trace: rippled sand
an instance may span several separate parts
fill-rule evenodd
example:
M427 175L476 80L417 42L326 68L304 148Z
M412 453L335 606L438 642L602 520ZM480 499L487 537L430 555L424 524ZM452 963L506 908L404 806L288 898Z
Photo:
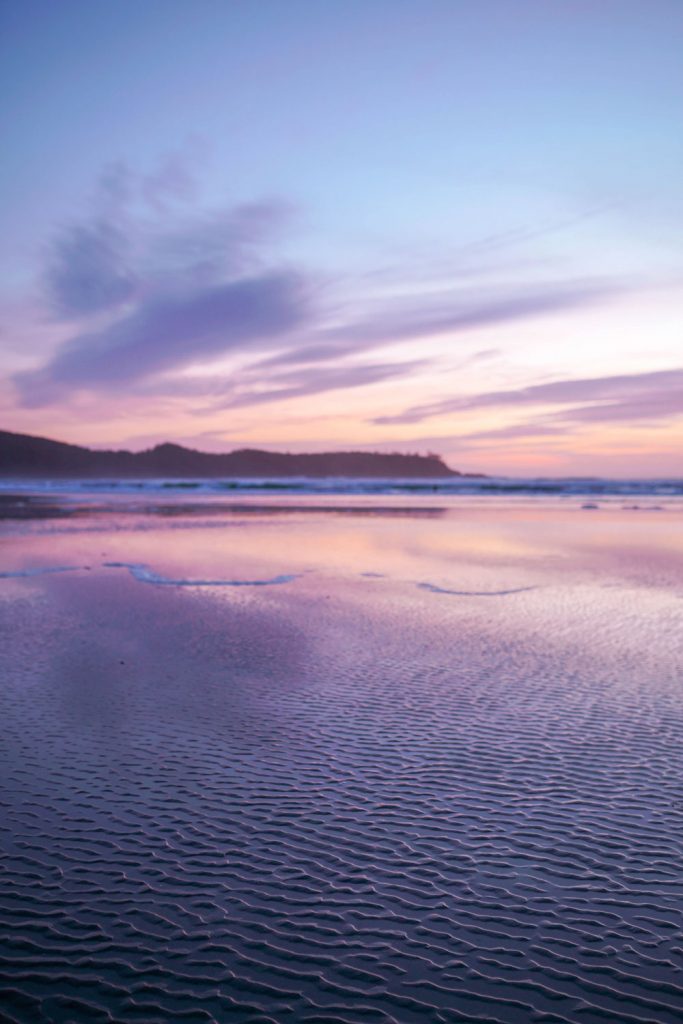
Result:
M264 1022L371 1024L442 1022L679 1024L683 1016L683 517L680 510L458 504L360 501L322 507L194 505L64 509L8 520L0 532L0 766L2 770L0 1020L24 1022Z

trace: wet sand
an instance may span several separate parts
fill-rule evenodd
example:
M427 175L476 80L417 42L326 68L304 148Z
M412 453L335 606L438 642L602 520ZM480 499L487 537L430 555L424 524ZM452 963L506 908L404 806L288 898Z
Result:
M683 517L680 510L584 509L574 504L401 500L220 505L219 503L77 508L6 519L0 531L0 689L2 804L0 907L6 941L0 954L0 1020L23 1022L339 1022L678 1023L683 1009Z

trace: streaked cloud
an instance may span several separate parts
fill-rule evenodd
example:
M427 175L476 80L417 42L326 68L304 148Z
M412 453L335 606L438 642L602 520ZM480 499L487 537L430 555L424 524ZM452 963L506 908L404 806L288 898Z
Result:
M99 179L90 202L89 215L60 228L48 243L42 282L50 318L74 329L42 367L13 377L22 405L36 407L56 402L79 390L114 392L135 382L233 352L267 349L310 321L307 281L272 254L273 241L292 213L291 205L274 199L239 204L217 210L189 204L196 190L187 162L172 156L149 175L138 175L122 162L106 167Z
M554 425L550 423L530 423L513 424L505 427L460 434L458 440L470 442L474 441L503 440L507 441L527 438L560 436L566 434L568 429L564 426Z
M302 284L296 275L281 272L233 281L179 295L174 293L155 295L143 302L131 313L98 332L82 334L73 339L42 369L16 375L15 380L26 404L41 405L72 389L83 388L110 390L171 368L177 369L203 359L257 343L271 342L306 321L306 300Z
M341 389L354 389L413 374L427 365L427 361L421 360L375 363L329 367L305 367L294 372L272 376L266 380L266 385L260 377L251 382L232 382L229 389L234 393L215 403L210 403L203 412L210 413L222 408L232 408L265 404L286 399L307 397Z
M486 392L473 395L454 397L411 407L398 414L378 417L372 421L378 424L396 424L417 423L439 416L482 409L536 405L563 405L572 406L590 401L593 405L562 411L561 418L585 421L611 419L664 418L683 411L683 369L676 368L656 372L588 378L559 380L516 389Z
M326 332L327 337L336 342L368 345L379 342L394 342L444 334L457 334L485 327L506 324L602 302L624 290L624 286L616 282L600 281L559 281L554 283L544 283L509 286L500 285L495 289L480 290L474 286L464 289L455 282L447 292L436 293L429 291L406 302L388 304L368 319L352 320Z
M97 220L92 223L72 225L58 233L51 245L45 277L49 298L57 315L68 319L117 308L132 296L137 282L127 263L128 240L123 232L107 220Z
M231 355L251 361L247 388L242 367L226 389L225 405L252 405L407 376L426 365L425 358L367 362L367 354L379 348L446 336L450 340L477 329L513 323L607 301L624 286L609 280L557 280L483 286L454 280L449 288L421 285L383 300L349 295L339 301L340 282L328 281L322 290L314 272L294 268L280 255L279 244L296 211L282 199L268 199L212 209L199 202L197 184L188 161L175 154L148 175L139 175L123 162L108 165L99 178L86 215L60 228L47 245L43 282L52 319L74 331L41 367L14 375L20 403L31 408L57 403L81 391L114 393L153 381L156 393L179 394L184 385L172 375ZM206 379L206 410L216 409L215 378ZM487 357L491 349L473 353L462 350L466 363ZM197 400L201 374L191 386Z

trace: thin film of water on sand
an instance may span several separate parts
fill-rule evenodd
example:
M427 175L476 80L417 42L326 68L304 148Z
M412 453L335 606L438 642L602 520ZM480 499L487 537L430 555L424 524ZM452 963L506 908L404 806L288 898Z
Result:
M683 532L680 512L582 508L400 499L267 506L120 508L8 522L4 527L0 580L3 739L2 913L7 939L1 954L3 1014L15 1021L445 1022L678 1022L683 1004L683 650Z

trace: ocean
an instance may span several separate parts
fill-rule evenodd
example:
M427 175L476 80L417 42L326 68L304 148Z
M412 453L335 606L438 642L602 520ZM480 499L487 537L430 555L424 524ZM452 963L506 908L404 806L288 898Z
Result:
M377 495L512 496L535 496L627 498L641 497L670 499L683 496L683 478L615 479L592 477L464 477L417 479L320 478L228 479L144 479L28 480L21 478L0 480L0 493L23 491L60 494L163 493L170 491L189 491L201 494L257 493L332 495L357 494Z

